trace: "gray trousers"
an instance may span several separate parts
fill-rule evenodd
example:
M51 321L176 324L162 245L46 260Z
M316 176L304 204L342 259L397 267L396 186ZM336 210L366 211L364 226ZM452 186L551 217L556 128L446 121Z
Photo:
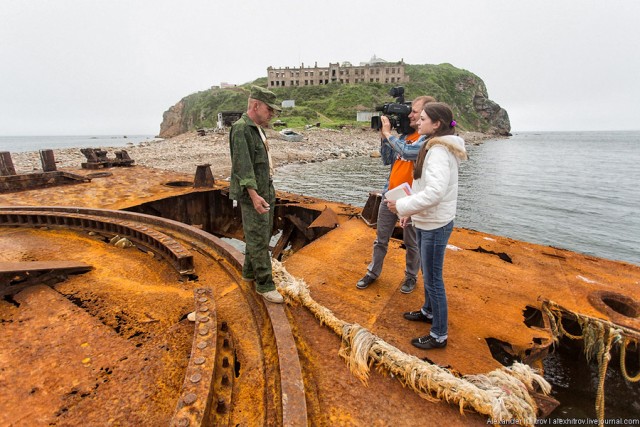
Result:
M388 250L388 244L398 220L397 215L390 211L384 201L384 196L379 208L377 222L377 235L373 245L373 254L371 263L368 266L368 273L371 277L376 278L381 274L384 260ZM415 226L409 225L403 229L403 239L406 249L406 259L405 274L416 279L420 264L420 258L417 244Z

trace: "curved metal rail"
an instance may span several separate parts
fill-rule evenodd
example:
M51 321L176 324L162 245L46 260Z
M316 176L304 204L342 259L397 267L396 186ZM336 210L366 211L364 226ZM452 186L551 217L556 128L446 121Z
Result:
M181 275L194 273L193 257L183 246L169 236L129 220L121 220L95 216L90 214L23 210L3 210L0 214L0 225L13 226L57 226L111 234L126 237L140 244L157 253L169 261Z
M193 271L193 258L175 239L143 225L155 226L184 235L211 248L220 255L237 271L242 267L244 255L227 243L208 233L180 222L139 213L102 209L71 207L0 207L0 226L33 226L52 225L103 232L122 234L145 246L149 245L170 261L180 271ZM213 392L212 381L218 365L228 368L228 362L216 362L216 342L219 341L215 305L211 289L201 288L195 290L196 325L190 358L174 416L171 422L172 426L202 425L210 420L212 411L224 412L224 400L213 402ZM282 425L289 426L307 425L307 410L300 362L292 332L283 305L265 304L275 338L278 356L282 413ZM220 329L224 335L227 326L223 323ZM190 259L190 264L181 264L182 260ZM230 341L224 338L222 347Z

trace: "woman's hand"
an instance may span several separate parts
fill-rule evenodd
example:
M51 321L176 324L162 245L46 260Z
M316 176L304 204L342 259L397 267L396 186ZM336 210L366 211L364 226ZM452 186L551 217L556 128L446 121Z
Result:
M392 213L397 214L398 212L396 206L396 201L390 200L385 200L384 203L386 203L388 208Z
M409 217L402 217L404 218L400 218L400 226L403 228L411 224L411 218Z

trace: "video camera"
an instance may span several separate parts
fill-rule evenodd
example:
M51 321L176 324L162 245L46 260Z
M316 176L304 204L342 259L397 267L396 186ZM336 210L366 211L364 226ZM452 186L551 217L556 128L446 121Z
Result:
M380 112L389 118L392 129L396 129L397 132L401 134L411 134L414 130L410 126L409 114L411 113L411 102L405 102L404 97L404 89L401 85L397 87L394 87L389 90L389 95L396 98L396 103L386 103L381 106L376 106L375 110ZM373 116L371 119L371 128L375 130L380 130L381 126L380 116Z

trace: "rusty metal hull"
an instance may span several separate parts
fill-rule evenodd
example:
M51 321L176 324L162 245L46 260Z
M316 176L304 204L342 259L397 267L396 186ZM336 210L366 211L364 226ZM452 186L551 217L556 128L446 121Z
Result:
M0 194L0 262L72 261L93 266L91 271L16 290L21 278L4 279L5 299L0 304L3 389L13 391L0 400L0 424L31 423L153 425L409 425L413 424L486 425L488 417L440 402L428 402L394 378L374 371L366 385L354 378L338 353L342 340L300 305L280 306L266 305L240 277L241 253L218 237L243 238L237 210L227 198L226 183L195 187L191 176L138 167L110 169L110 174L76 185ZM362 325L401 350L447 368L460 375L486 373L500 367L503 358L519 359L539 368L553 338L548 322L540 312L543 301L554 301L573 311L610 321L635 331L640 330L639 313L633 311L637 301L640 267L463 229L455 229L444 261L450 321L449 345L445 349L425 351L412 348L410 338L427 333L426 325L403 320L402 313L421 307L424 297L419 288L409 295L398 292L404 273L404 251L397 239L391 242L382 275L365 291L354 287L369 263L375 230L361 218L359 208L279 192L275 227L283 233L273 249L290 273L305 280L314 298L347 322ZM133 237L135 248L121 249L108 243L115 232ZM185 320L190 311L196 311L196 323ZM30 411L19 410L25 401Z

